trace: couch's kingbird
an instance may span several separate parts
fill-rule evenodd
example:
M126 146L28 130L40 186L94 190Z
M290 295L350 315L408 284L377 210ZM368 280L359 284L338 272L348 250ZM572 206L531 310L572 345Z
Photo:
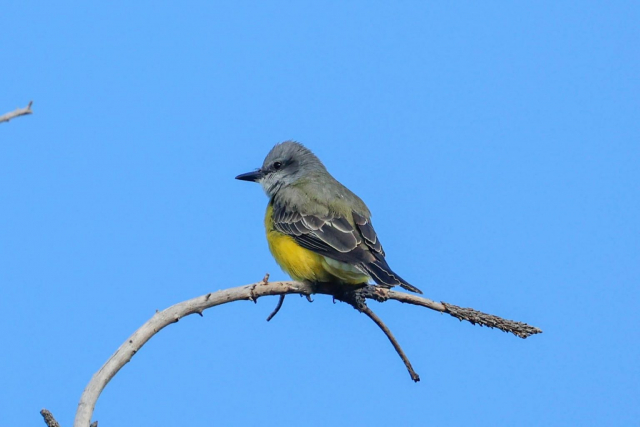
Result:
M238 175L236 179L260 183L270 199L265 216L265 227L270 251L283 270L296 280L316 282L333 282L356 285L368 283L370 278L379 286L390 287L398 285L413 292L423 293L391 270L385 259L385 254L370 219L370 211L361 199L335 179L316 156L302 144L292 141L286 141L275 146L266 157L261 168L253 172Z

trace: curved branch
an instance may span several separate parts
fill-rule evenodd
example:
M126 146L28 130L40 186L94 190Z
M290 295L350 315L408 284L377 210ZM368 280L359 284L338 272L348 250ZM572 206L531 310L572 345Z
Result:
M5 122L7 122L16 117L32 114L34 112L30 109L34 101L30 101L27 107L23 108L17 108L17 109L13 111L0 116L0 123Z
M132 334L94 375L82 394L74 422L74 427L85 427L89 426L96 402L105 386L151 337L167 326L191 314L202 314L205 309L230 302L243 300L254 301L263 296L298 294L309 296L314 293L330 295L337 299L353 304L351 300L345 299L345 289L331 284L316 284L292 281L270 282L263 280L254 284L217 291L176 304L164 310L156 312L153 317ZM374 286L366 286L350 293L358 294L354 300L359 302L354 306L372 318L382 328L380 320L365 311L364 299L372 299L382 302L390 299L421 306L437 311L447 313L462 320L467 320L473 323L499 328L523 337L543 331L522 323L510 321L469 309L455 310L456 306L437 302L421 297ZM494 322L490 324L485 321L488 315ZM524 324L528 329L517 329ZM399 347L394 342L397 351ZM502 322L495 322L498 318ZM385 331L388 337L390 332Z

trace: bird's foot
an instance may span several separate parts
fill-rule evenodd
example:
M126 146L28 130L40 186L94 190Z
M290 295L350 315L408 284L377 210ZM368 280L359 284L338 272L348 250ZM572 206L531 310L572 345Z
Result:
M340 287L334 295L334 303L336 299L348 303L361 312L367 307L366 300L371 299L381 302L388 300L388 290L387 288L374 285L364 285L360 287L354 288L350 285L346 285Z

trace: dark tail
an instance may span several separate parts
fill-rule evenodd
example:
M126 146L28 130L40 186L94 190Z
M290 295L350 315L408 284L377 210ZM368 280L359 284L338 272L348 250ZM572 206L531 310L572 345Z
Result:
M393 286L400 286L405 289L422 295L422 291L410 284L395 273L391 269L384 259L376 257L375 261L361 265L375 282L379 285L392 287Z

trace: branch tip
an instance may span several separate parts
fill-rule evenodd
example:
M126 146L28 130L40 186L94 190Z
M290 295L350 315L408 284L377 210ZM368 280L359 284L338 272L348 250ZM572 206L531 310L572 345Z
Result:
M0 116L0 123L4 122L8 122L12 119L21 116L32 114L34 112L31 110L31 106L33 102L34 101L30 101L27 107L23 108L18 108L13 111Z
M458 319L467 321L474 325L485 326L491 328L496 328L524 339L532 335L543 333L542 330L538 328L525 323L506 319L493 315L485 313L469 308L465 308L444 302L441 303L445 308L444 312Z
M51 412L46 409L41 409L40 413L44 419L45 422L48 427L60 427L59 423L57 422L51 413Z
M285 297L285 295L280 295L277 305L273 311L268 317L266 320L268 322L279 312L283 304Z

